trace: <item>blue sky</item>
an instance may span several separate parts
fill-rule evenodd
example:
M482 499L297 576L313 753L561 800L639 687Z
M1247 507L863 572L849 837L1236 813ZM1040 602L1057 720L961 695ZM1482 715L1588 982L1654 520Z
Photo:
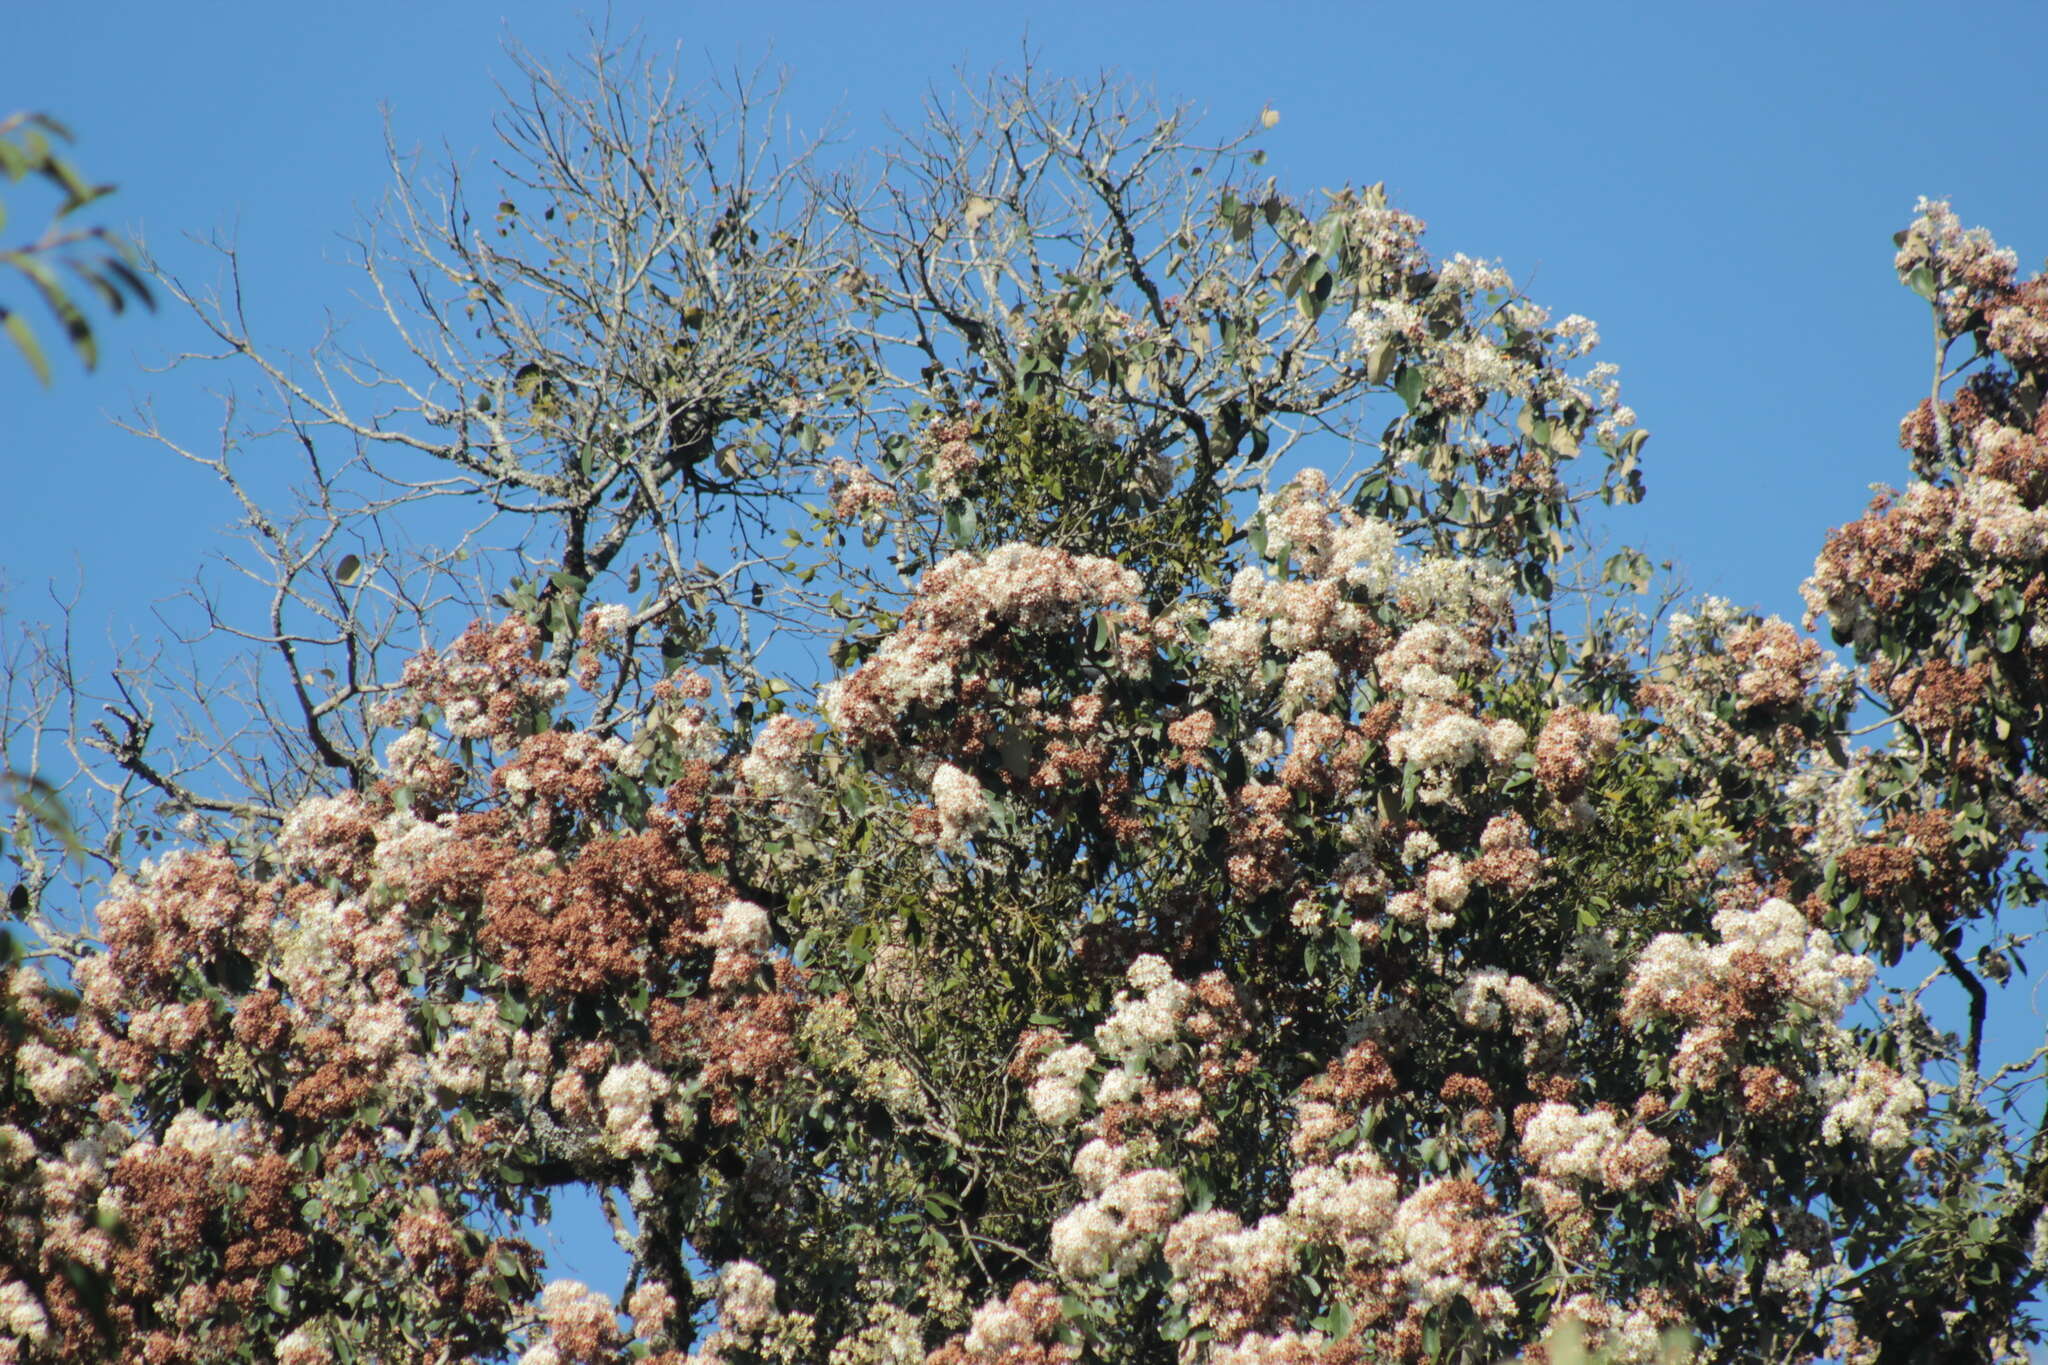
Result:
M1222 6L1180 4L614 6L610 25L680 49L686 68L786 67L798 124L837 119L854 147L877 140L954 70L1015 64L1028 41L1046 72L1084 75L1110 68L1211 109L1219 126L1240 127L1269 103L1283 119L1267 140L1275 172L1297 187L1386 180L1400 205L1430 221L1433 249L1500 258L1540 303L1593 317L1653 440L1645 452L1650 493L1627 538L1685 567L1696 586L1790 615L1824 529L1857 514L1871 482L1899 477L1894 424L1926 382L1925 308L1891 280L1888 241L1921 193L1943 195L2035 265L2048 250L2048 182L2030 171L2048 100L2033 63L2048 17L2037 5L1983 3L1937 19L1923 6L1865 3L1411 7L1385 4ZM442 147L482 173L507 36L548 57L580 48L584 21L565 6L461 3L286 6L198 0L185 4L18 5L0 25L8 107L50 110L74 125L85 170L122 188L108 207L177 272L205 279L215 264L188 236L230 235L239 243L255 324L274 344L304 346L357 303L340 238L384 192L382 108L402 146ZM17 364L0 364L1 560L23 615L46 579L85 580L88 633L143 623L139 609L182 582L230 511L193 473L102 420L148 398L168 428L203 444L215 421L218 373L145 371L192 337L173 315L119 321L98 375L67 369L47 394Z
M1016 65L1027 44L1044 72L1084 76L1111 69L1211 110L1219 128L1241 128L1269 104L1283 119L1265 139L1274 172L1297 189L1385 180L1400 206L1428 220L1433 250L1500 258L1540 303L1593 317L1652 438L1645 452L1650 499L1624 526L1627 539L1683 566L1694 586L1790 616L1825 529L1857 515L1873 482L1901 479L1896 420L1925 391L1930 347L1925 306L1893 281L1889 242L1921 193L1947 197L2035 268L2048 250L2048 179L2037 170L2048 92L2037 68L2048 12L2037 4L1716 3L1267 4L644 4L619 2L609 28L679 49L687 72L786 67L792 119L812 127L834 117L853 148L877 141L954 71ZM86 173L121 185L106 213L131 227L172 271L204 280L216 267L193 237L234 238L258 335L300 349L359 306L341 239L385 190L382 108L400 145L442 149L484 179L507 37L550 59L581 50L586 26L567 6L509 2L123 3L9 5L0 23L0 111L42 109L72 124ZM231 511L201 476L104 419L149 401L167 429L203 447L218 419L219 371L152 372L195 335L171 312L111 323L102 370L87 377L66 361L46 393L11 356L0 357L0 559L14 619L47 616L44 583L83 584L82 637L154 633L149 607L185 583ZM3 241L37 224L24 196Z

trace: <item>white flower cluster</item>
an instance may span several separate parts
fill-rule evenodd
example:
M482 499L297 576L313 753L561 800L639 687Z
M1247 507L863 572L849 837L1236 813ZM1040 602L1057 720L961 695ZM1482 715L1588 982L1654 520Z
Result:
M442 1030L428 1062L428 1079L434 1084L456 1094L475 1094L491 1084L510 1081L505 1068L513 1053L512 1031L503 1023L495 1000L459 1002L449 1007L452 1027Z
M775 1308L776 1281L751 1261L734 1260L716 1274L716 1328L699 1339L692 1354L680 1358L688 1365L720 1365L736 1353L756 1350L782 1317ZM553 1340L577 1348L565 1354L547 1342L522 1358L519 1365L570 1365L571 1361L611 1359L618 1335L609 1300L574 1282L555 1282L542 1295L542 1312L548 1319ZM666 1282L648 1279L628 1298L625 1306L638 1336L647 1339L670 1329L678 1304ZM555 1313L550 1315L549 1292L559 1293ZM606 1315L602 1325L595 1320L600 1306Z
M1869 750L1859 750L1849 756L1850 764L1844 769L1822 754L1786 783L1782 793L1793 824L1805 824L1814 831L1804 847L1824 864L1863 842L1869 807L1866 780Z
M1457 912L1469 897L1470 880L1465 863L1452 855L1440 854L1432 858L1422 877L1420 889L1401 892L1387 899L1387 911L1391 918L1407 923L1423 925L1435 932L1443 932L1455 926Z
M1469 712L1469 703L1455 675L1479 667L1490 661L1466 633L1435 621L1424 621L1408 628L1394 646L1381 655L1376 665L1383 684L1401 700L1400 725L1387 739L1389 759L1398 764L1412 764L1425 774L1416 794L1426 805L1449 802L1457 770L1482 761L1499 768L1513 762L1528 742L1525 730L1510 720L1483 722Z
M1394 1214L1393 1230L1403 1252L1402 1271L1417 1299L1431 1307L1461 1296L1482 1318L1503 1319L1514 1313L1513 1300L1504 1289L1479 1277L1499 1256L1507 1239L1507 1228L1486 1203L1476 1187L1465 1181L1436 1180L1425 1184L1404 1200Z
M758 954L766 952L773 942L769 912L756 903L737 898L728 902L721 908L718 919L707 935L708 942L716 949Z
M1625 997L1624 1015L1639 1016L1677 1013L1681 1003L1715 999L1697 988L1765 970L1779 994L1812 1010L1820 1035L1815 1046L1822 1055L1853 1057L1850 1070L1822 1076L1817 1083L1819 1097L1827 1106L1821 1133L1826 1142L1856 1141L1881 1157L1911 1144L1914 1123L1926 1103L1919 1083L1888 1066L1855 1055L1851 1037L1837 1026L1844 1011L1869 987L1876 966L1864 955L1838 952L1829 933L1811 928L1796 906L1774 898L1754 911L1726 910L1714 917L1722 942L1710 948L1684 935L1662 934L1645 947L1632 970ZM1725 1023L1696 1020L1679 1043L1674 1073L1691 1085L1712 1085L1728 1075L1732 1029Z
M10 1280L0 1283L0 1324L14 1337L34 1345L40 1344L47 1336L48 1326L45 1310L29 1286L18 1281Z
M276 1365L330 1365L334 1358L324 1333L317 1327L307 1324L301 1324L279 1339L273 1348Z
M1327 710L1338 698L1339 669L1327 651L1317 649L1303 654L1289 663L1284 676L1281 697L1283 709L1289 713Z
M1982 292L2010 286L2018 270L2018 255L2010 249L1999 248L1987 230L1981 227L1964 229L1948 201L1923 197L1916 202L1916 218L1908 227L1894 263L1902 279L1923 264L1934 270L1941 288L1937 296L1952 329L1961 326L1975 297Z
M1094 1051L1085 1044L1076 1043L1046 1056L1039 1063L1027 1096L1034 1113L1042 1122L1058 1127L1069 1125L1079 1117L1083 1104L1082 1081L1096 1060Z
M1525 978L1490 969L1472 971L1454 992L1452 1004L1462 1022L1480 1032L1494 1032L1507 1024L1523 1042L1525 1060L1532 1061L1556 1049L1571 1027L1571 1015L1562 1004Z
M942 846L957 850L963 848L968 840L987 826L991 814L989 796L974 777L950 763L941 763L933 774L931 785L934 806L940 822L939 840Z
M2012 484L1993 478L1972 476L1962 480L1956 514L1957 528L1968 536L1971 547L1980 553L2008 559L2039 560L2048 555L2048 507L2027 509Z
M963 1343L970 1354L1000 1359L1009 1352L1034 1345L1038 1334L1028 1317L1005 1299L995 1298L985 1303L972 1317Z
M1155 1055L1175 1040L1188 1009L1190 990L1157 955L1145 954L1134 961L1125 974L1132 991L1119 992L1113 1011L1095 1031L1093 1048L1080 1042L1050 1053L1040 1060L1027 1096L1035 1114L1045 1122L1060 1127L1077 1120L1083 1107L1082 1080L1100 1058L1115 1063L1097 1086L1096 1101L1102 1105L1130 1101L1138 1096L1144 1071Z
M1338 580L1346 587L1376 594L1385 592L1394 581L1398 568L1395 531L1388 524L1363 518L1335 496L1321 470L1307 469L1279 491L1262 499L1260 513L1267 535L1266 553L1278 564L1292 559L1308 578Z
M1347 320L1353 354L1371 364L1376 353L1389 346L1427 372L1442 401L1463 414L1475 412L1495 396L1541 396L1554 400L1575 397L1595 410L1603 434L1633 425L1634 415L1619 407L1613 365L1601 364L1577 381L1563 374L1560 363L1589 355L1600 343L1595 323L1576 313L1552 325L1548 310L1518 296L1501 303L1497 296L1514 290L1510 275L1496 263L1475 261L1459 254L1437 266L1435 290L1425 305L1390 296L1382 289L1366 288L1360 305ZM1529 356L1526 343L1531 336L1543 342L1541 359ZM1418 257L1421 249L1411 242L1410 250Z
M1581 1111L1557 1102L1546 1102L1530 1115L1521 1129L1521 1152L1543 1180L1553 1182L1576 1180L1603 1185L1610 1190L1625 1191L1662 1178L1670 1166L1670 1142L1645 1128L1635 1127L1624 1132L1616 1116L1603 1110Z
M674 1087L670 1079L643 1061L612 1066L598 1086L598 1098L604 1108L604 1125L609 1146L622 1155L640 1155L651 1151L660 1140L661 1133L656 1122L656 1106L671 1096Z
M1485 335L1473 335L1458 339L1447 339L1438 345L1432 359L1441 372L1439 382L1449 381L1486 395L1499 394L1522 396L1529 391L1534 376L1532 368L1505 351Z
M1136 1268L1178 1215L1186 1195L1177 1174L1153 1167L1123 1172L1124 1158L1088 1150L1103 1145L1093 1142L1078 1155L1074 1166L1089 1197L1059 1217L1051 1228L1050 1247L1053 1264L1067 1280L1084 1283L1101 1278L1116 1279Z
M1184 1307L1192 1326L1204 1327L1226 1341L1242 1335L1248 1323L1238 1304L1243 1298L1255 1298L1293 1276L1303 1239L1302 1231L1285 1215L1268 1215L1248 1229L1236 1213L1213 1207L1186 1215L1169 1230L1163 1244L1163 1256L1173 1276L1168 1293Z
M21 1044L15 1060L16 1069L38 1103L48 1108L81 1104L95 1089L92 1074L81 1060L60 1053L40 1042L32 1039Z
M439 756L436 740L431 730L415 726L392 740L385 748L385 766L388 776L400 785L419 781L428 774L431 761ZM288 823L302 819L298 807L287 818Z
M1174 977L1164 960L1148 953L1137 958L1127 970L1126 980L1137 994L1120 992L1114 1011L1094 1032L1097 1050L1130 1070L1142 1070L1157 1052L1175 1039L1189 999L1189 987Z
M454 840L454 816L451 812L426 822L405 810L393 812L375 825L372 865L378 880L397 886L405 886L418 871L430 865L441 851Z
M617 738L584 731L564 733L551 732L531 739L521 746L522 759L545 740L549 750L549 767L563 772L607 772L617 767L625 752L625 744ZM535 791L535 770L518 762L499 768L497 779L507 793L515 797L524 797Z
M1465 624L1505 622L1511 615L1512 583L1506 568L1474 559L1435 556L1422 558L1404 566L1397 587L1397 595L1405 610L1415 617Z
M1529 1118L1523 1129L1521 1143L1524 1156L1545 1176L1555 1179L1600 1180L1603 1156L1620 1141L1619 1125L1612 1114L1599 1110L1580 1112L1565 1104L1547 1101Z
M1213 623L1202 646L1203 663L1214 673L1246 685L1256 678L1265 643L1265 622L1252 617L1240 616Z
M1748 962L1760 958L1777 974L1790 996L1832 1023L1866 990L1875 973L1875 964L1863 955L1838 952L1828 932L1812 928L1798 908L1781 899L1770 899L1754 911L1722 910L1713 920L1722 942L1709 948L1690 936L1668 933L1657 936L1643 950L1631 972L1624 1005L1630 1014L1670 1013L1678 998L1704 981L1728 978L1738 953Z
M1305 1332L1286 1331L1273 1335L1252 1333L1211 1351L1207 1357L1208 1365L1294 1365L1298 1362L1323 1359L1332 1343L1326 1334L1316 1329Z
M755 1264L744 1259L728 1263L719 1274L717 1295L721 1331L744 1337L758 1336L775 1316L776 1282Z
M1419 243L1427 225L1418 217L1387 205L1383 190L1369 189L1344 206L1347 255L1354 257L1361 282L1375 293L1385 284L1422 273L1429 267L1429 256Z
M653 1336L665 1330L673 1317L677 1304L665 1281L652 1278L642 1282L627 1299L626 1310L633 1321L636 1334L644 1338Z
M723 736L706 708L699 706L678 706L668 711L663 721L676 756L684 762L710 761L716 758L722 746Z
M597 1358L600 1351L617 1343L618 1332L616 1310L608 1297L575 1280L556 1280L546 1284L539 1297L539 1312L547 1327L548 1339L531 1347L521 1358L520 1365L560 1365Z
M1886 1155L1907 1148L1913 1141L1913 1126L1925 1104L1925 1094L1917 1083L1888 1066L1867 1060L1860 1062L1852 1075L1831 1077L1823 1084L1823 1097L1830 1105L1823 1119L1822 1136L1827 1142L1858 1141L1876 1155Z
M1311 469L1262 502L1261 515L1267 534L1267 554L1277 563L1295 562L1302 576L1282 579L1258 565L1247 565L1233 578L1229 596L1236 615L1211 624L1202 652L1204 665L1214 674L1241 687L1262 686L1261 663L1268 643L1285 657L1308 656L1354 640L1372 625L1371 615L1353 596L1387 594L1416 571L1401 569L1394 530L1381 522L1365 520L1335 497L1322 473ZM1316 661L1288 670L1288 703L1297 709L1323 706L1336 699L1336 666Z
M591 608L585 615L582 628L587 635L600 637L615 634L624 629L634 614L628 606L616 603L602 603Z
M1512 279L1508 271L1496 261L1483 261L1470 258L1461 253L1456 253L1438 266L1438 286L1462 294L1473 294L1491 291L1504 291L1512 288Z
M186 1109L176 1115L166 1129L162 1145L165 1149L183 1151L214 1164L228 1163L247 1158L254 1145L249 1139L249 1134L229 1125L208 1118L197 1111Z
M1039 630L1077 622L1088 610L1118 609L1126 623L1118 665L1135 671L1150 654L1149 621L1142 608L1142 582L1134 571L1110 559L1072 554L1060 549L1011 542L984 555L958 552L927 571L901 629L891 635L853 675L828 685L821 694L822 709L835 729L856 739L892 739L905 715L913 706L935 706L953 695L961 664L977 643L997 630Z
M1234 1212L1214 1208L1187 1214L1168 1231L1162 1252L1173 1277L1168 1293L1185 1307L1189 1323L1212 1332L1220 1348L1234 1342L1254 1358L1264 1358L1270 1342L1248 1333L1291 1290L1302 1249L1312 1244L1331 1249L1340 1259L1324 1263L1332 1274L1403 1289L1418 1307L1429 1308L1458 1296L1484 1318L1498 1321L1513 1312L1512 1301L1495 1281L1510 1230L1486 1194L1470 1181L1442 1180L1425 1183L1403 1199L1397 1182L1374 1153L1361 1149L1339 1156L1333 1165L1313 1165L1296 1171L1288 1207L1248 1228Z
M1596 1351L1607 1365L1683 1365L1694 1358L1684 1332L1674 1334L1667 1343L1666 1332L1656 1317L1641 1307L1624 1310L1582 1292L1562 1302L1552 1314L1553 1323L1576 1322L1582 1329L1582 1347Z
M802 764L815 728L809 723L786 713L772 718L764 725L751 750L741 761L740 772L751 794L768 800L807 804L816 788Z
M402 1003L387 1001L361 1003L346 1011L344 1033L348 1040L365 1059L375 1063L386 1064L411 1051L417 1037L409 1015Z
M1384 1168L1377 1156L1365 1150L1342 1154L1333 1166L1307 1166L1294 1173L1287 1219L1304 1239L1323 1243L1342 1249L1348 1258L1356 1262L1383 1251L1400 1202L1398 1182Z

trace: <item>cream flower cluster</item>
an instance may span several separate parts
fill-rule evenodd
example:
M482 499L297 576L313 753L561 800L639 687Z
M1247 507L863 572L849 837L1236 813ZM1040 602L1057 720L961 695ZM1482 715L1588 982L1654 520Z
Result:
M803 764L815 728L809 723L786 713L771 718L763 727L750 751L741 761L740 774L751 793L766 800L807 804L816 789Z
M934 707L953 696L970 650L998 630L1040 630L1074 624L1091 610L1119 610L1127 626L1120 664L1134 670L1150 652L1149 621L1142 609L1142 582L1134 571L1109 559L1071 554L1060 549L1013 543L981 555L961 551L949 557L926 573L903 625L855 673L828 686L820 696L824 712L836 730L858 742L895 739L905 716L915 707Z
M1041 1057L1027 1096L1035 1114L1046 1123L1063 1127L1080 1117L1084 1100L1081 1083L1098 1061L1107 1060L1113 1064L1098 1084L1096 1102L1103 1105L1131 1100L1138 1094L1144 1071L1156 1054L1176 1041L1192 995L1188 986L1174 977L1164 960L1148 953L1133 961L1125 976L1131 990L1119 992L1113 1011L1094 1032L1094 1047L1079 1042Z
M1902 279L1923 265L1936 274L1938 290L1936 297L1952 332L1964 327L1973 308L1987 294L2011 287L2019 267L2017 252L1999 247L1986 228L1964 228L1948 200L1921 198L1916 205L1916 217L1908 227L1894 263Z
M1822 1132L1824 1140L1832 1142L1851 1140L1861 1143L1877 1156L1896 1152L1912 1145L1914 1125L1926 1103L1921 1086L1889 1066L1866 1060L1859 1063L1851 1074L1831 1076L1822 1085L1822 1096L1830 1105L1823 1119Z
M1669 1167L1670 1142L1647 1129L1636 1126L1625 1131L1613 1114L1602 1110L1580 1111L1558 1102L1545 1102L1522 1125L1521 1153L1542 1176L1551 1180L1573 1180L1600 1184L1612 1190L1629 1190L1662 1177Z
M1481 763L1500 769L1513 762L1526 746L1527 734L1517 723L1503 719L1485 723L1471 713L1469 701L1458 682L1457 674L1488 664L1490 658L1465 632L1432 620L1410 626L1392 648L1383 653L1375 664L1382 683L1401 703L1399 726L1387 739L1388 756L1395 764L1412 764L1424 774L1416 794L1426 805L1450 802L1459 770Z
M1961 481L1956 520L1959 531L1967 535L1971 548L1983 554L2006 559L2039 560L2048 556L2048 507L2028 509L2010 483L1987 477L1967 477Z
M618 1153L629 1156L644 1154L653 1150L662 1135L656 1121L656 1106L669 1097L675 1088L669 1078L644 1062L636 1061L612 1067L598 1085L598 1098L603 1108L603 1122L608 1144Z
M1782 899L1769 899L1753 911L1730 909L1719 912L1713 920L1721 941L1710 947L1690 936L1668 933L1657 936L1644 949L1631 971L1624 1008L1631 1015L1670 1014L1679 998L1703 983L1725 978L1738 968L1737 955L1753 955L1778 973L1791 997L1832 1023L1865 991L1875 974L1875 964L1863 955L1838 952L1828 932L1812 928L1798 909Z
M940 822L939 841L942 846L956 850L964 848L968 840L985 828L991 816L990 801L987 793L973 776L949 763L941 763L934 772L931 782L933 805Z
M1141 1264L1179 1213L1186 1195L1178 1175L1160 1168L1121 1169L1125 1159L1121 1153L1113 1156L1083 1148L1089 1159L1076 1158L1075 1167L1088 1197L1055 1220L1049 1233L1052 1262L1064 1278L1077 1282L1121 1278Z
M1531 1062L1558 1049L1572 1025L1571 1014L1559 1001L1524 978L1488 968L1471 972L1453 994L1452 1005L1462 1023L1478 1032L1496 1032L1506 1025L1523 1043L1525 1061Z

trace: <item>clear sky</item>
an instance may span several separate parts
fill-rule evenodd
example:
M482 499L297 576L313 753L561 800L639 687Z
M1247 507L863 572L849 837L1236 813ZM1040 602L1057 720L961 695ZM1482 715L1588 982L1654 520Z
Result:
M1872 483L1902 478L1896 421L1926 388L1930 350L1926 306L1894 282L1890 241L1921 194L1951 198L1966 224L1984 224L2032 270L2048 251L2048 80L2041 75L2048 6L2007 0L1952 7L1857 0L1695 5L1622 0L1287 4L1146 3L661 5L622 0L610 9L610 31L678 47L687 70L786 67L797 124L837 123L852 147L878 140L954 71L1016 65L1027 44L1044 72L1085 76L1114 69L1241 128L1269 104L1283 119L1265 139L1272 171L1294 188L1385 180L1399 205L1429 221L1431 249L1500 259L1540 304L1593 317L1652 438L1644 453L1650 495L1626 538L1683 566L1694 586L1790 616L1825 529L1857 515ZM341 239L384 192L383 109L401 146L442 149L487 181L489 128L508 37L551 59L581 50L585 24L570 7L531 0L317 3L15 0L0 7L0 110L41 109L73 125L84 170L121 188L105 207L175 272L205 279L215 265L189 237L233 236L258 335L302 349L359 306ZM11 354L0 354L0 556L16 619L46 615L43 584L84 582L83 635L152 633L149 604L178 590L232 512L198 474L104 420L147 400L167 428L203 448L218 419L219 371L152 372L193 330L169 313L111 322L97 375L58 356L58 385L45 393ZM40 225L19 209L0 243Z
M1594 318L1653 439L1645 454L1650 496L1629 539L1684 565L1696 586L1790 615L1823 531L1860 510L1870 482L1900 477L1894 425L1927 380L1925 307L1892 281L1889 240L1921 193L1951 197L1966 223L1987 225L2032 268L2048 250L2048 181L2037 170L2048 97L2038 66L2048 9L2021 2L1936 9L1892 3L1532 4L1077 4L616 4L610 26L679 47L687 68L786 67L798 124L837 117L851 145L877 140L954 70L1014 64L1028 42L1045 71L1083 75L1114 68L1239 128L1269 102L1283 117L1267 141L1276 173L1297 187L1386 180L1401 206L1429 220L1434 250L1500 258L1542 304ZM108 208L175 270L204 279L215 267L187 235L230 234L240 243L255 324L276 344L309 345L327 315L345 319L357 303L340 238L384 191L382 108L402 145L447 149L482 175L507 36L549 57L580 47L584 21L566 6L506 0L291 5L201 0L14 6L0 22L1 106L50 110L75 126L86 172L121 186ZM86 579L88 623L125 630L142 603L177 586L230 511L188 470L106 424L102 414L153 399L166 427L204 445L222 374L146 372L191 335L173 316L119 320L99 375L61 365L57 389L41 393L19 364L0 362L0 557L21 614L49 576Z

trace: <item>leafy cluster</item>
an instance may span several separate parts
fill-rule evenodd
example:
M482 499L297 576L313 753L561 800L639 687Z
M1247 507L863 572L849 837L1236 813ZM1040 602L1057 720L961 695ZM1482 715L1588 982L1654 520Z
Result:
M67 128L45 114L21 113L0 119L0 175L9 185L40 179L62 195L42 233L28 242L0 249L0 264L27 285L53 316L87 370L97 365L98 345L92 323L64 281L67 274L116 315L132 302L154 307L154 295L136 268L130 246L103 226L73 226L71 216L112 192L112 186L90 184L56 146L72 138ZM47 385L51 377L49 364L29 322L16 307L0 302L0 323L38 378ZM0 229L6 226L5 205L0 203Z

